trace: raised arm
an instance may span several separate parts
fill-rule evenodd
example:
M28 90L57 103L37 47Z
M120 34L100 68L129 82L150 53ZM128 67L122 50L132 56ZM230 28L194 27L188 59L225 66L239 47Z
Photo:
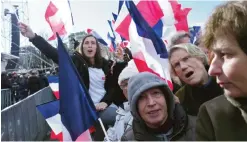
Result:
M32 42L34 46L38 48L44 55L51 59L56 63L58 64L58 53L56 48L55 48L45 40L45 39L38 35L33 32L31 28L27 25L23 23L22 24L20 21L19 26L21 33L23 36L28 38L30 42Z

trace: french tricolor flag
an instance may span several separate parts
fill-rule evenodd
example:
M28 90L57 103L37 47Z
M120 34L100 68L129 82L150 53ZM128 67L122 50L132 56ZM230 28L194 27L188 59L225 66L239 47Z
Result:
M59 100L58 100L51 102L37 106L37 108L45 119L48 124L52 130L51 135L51 139L56 139L61 141L63 140L62 133L63 129L62 128L61 115L59 113L60 103L59 105Z
M48 79L49 85L54 95L55 95L56 99L59 99L59 77L57 76L49 76Z
M45 19L49 25L51 29L52 33L51 37L47 40L55 40L56 38L56 34L57 32L60 36L64 36L70 32L73 26L73 20L71 11L70 7L69 2L68 0L51 0L48 5L45 14Z
M56 97L57 101L52 102L44 104L41 105L37 107L46 120L51 129L52 129L50 137L52 140L56 140L63 141L63 136L61 127L62 125L60 113L59 115L59 107L60 109L59 102L59 77L57 76L49 76L48 79L49 85L55 97ZM91 133L95 132L95 128L93 127L92 126L89 130L90 134ZM61 126L59 126L60 124ZM86 133L88 133L87 131Z
M82 81L80 76L67 51L61 39L57 33L58 43L59 66L59 81L60 79L59 86L60 106L60 110L59 112L61 116L62 125L63 131L63 141L91 141L91 137L90 135L89 128L92 127L97 120L98 116L96 109L86 88Z
M112 52L114 52L116 48L116 46L113 36L112 38L109 32L108 32L107 36L109 41L110 41L109 51Z
M182 9L181 4L180 4L175 0L159 0L152 2L154 3L150 3L147 1L138 0L134 2L137 8L143 17L147 22L153 29L159 37L163 39L164 41L168 41L170 37L176 33L178 31L189 31L187 19L188 14L191 9L190 8L186 8ZM129 34L128 30L131 22L131 18L129 14L129 12L127 8L123 3L125 1L121 1L121 4L119 1L119 7L121 8L117 19L114 25L114 28L116 32L120 34L120 36L126 39L127 40L129 40ZM160 8L155 12L150 8L153 6L157 6L158 4Z
M139 10L136 4L132 1L125 1L125 5L121 8L126 7L129 13L130 19L128 19L130 23L127 29L131 46L131 51L136 65L140 73L141 72L148 71L153 73L157 75L166 80L170 88L173 89L173 86L171 81L169 69L168 54L166 47L164 43L151 26L152 25L156 25L159 21L162 16L163 18L163 13L157 1L141 1L137 4L139 4L146 7L145 12L149 14L144 17Z
M144 18L153 29L154 27L154 29L161 38L160 30L161 32L163 26L161 20L161 19L164 15L161 8L160 7L158 2L156 1L134 1L135 4L138 9ZM115 23L115 31L121 35L119 36L121 36L127 40L130 40L130 34L128 29L130 28L130 24L132 20L132 19L126 6L122 4L121 9L121 10ZM158 6L160 8L155 11L152 10L152 7L156 7Z
M92 34L95 38L96 37L98 41L102 44L106 46L108 45L105 41L95 30L91 29L87 29L86 31L88 34Z

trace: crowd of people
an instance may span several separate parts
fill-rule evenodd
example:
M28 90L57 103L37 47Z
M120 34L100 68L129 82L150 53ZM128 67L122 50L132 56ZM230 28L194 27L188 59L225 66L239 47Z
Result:
M56 71L51 74L50 75L50 71L38 70L40 71L32 70L30 72L24 73L11 72L7 73L8 72L2 72L1 75L1 89L9 89L11 92L12 103L18 102L19 101L25 98L29 95L31 95L40 90L48 86L49 84L48 79L47 77L51 75L56 75Z
M106 128L108 136L111 141L175 141L180 140L184 141L201 140L209 141L224 140L247 140L247 77L246 73L247 69L247 2L245 1L226 2L226 3L217 7L209 18L207 22L200 38L196 41L196 45L190 43L190 34L185 32L179 32L171 38L169 49L169 60L171 67L170 72L175 90L170 90L166 82L153 73L145 72L139 73L137 68L132 58L131 52L123 51L118 48L123 53L118 55L118 61L105 60L101 55L100 46L97 39L92 35L87 35L81 42L71 57L73 62L79 73L95 105L96 109ZM20 28L22 35L26 37L44 54L58 64L58 56L57 49L52 46L42 37L34 33L28 25L20 23ZM92 135L93 139L97 141L107 140L98 122L95 123L96 130Z

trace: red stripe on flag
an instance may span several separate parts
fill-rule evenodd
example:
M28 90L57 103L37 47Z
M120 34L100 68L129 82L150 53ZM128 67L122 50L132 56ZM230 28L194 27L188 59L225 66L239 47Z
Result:
M116 29L115 31L119 33L121 36L127 40L129 40L129 32L128 31L131 21L132 20L130 15L128 14Z
M89 128L89 130L90 134L96 131L95 127L93 126Z
M145 58L142 52L138 52L138 53L133 54L133 59L139 72L150 72L160 77L161 77L161 76L150 68L148 66L145 60ZM164 78L161 78L166 81L170 89L173 90L173 86L172 82Z
M61 17L56 17L55 15L58 11L58 9L52 2L51 0L46 10L45 14L45 18L48 23L49 24L51 29L53 33L53 35L47 40L52 40L56 39L56 31L59 35L63 35L67 34L64 23L62 22Z
M54 16L58 10L56 6L54 5L52 1L51 0L46 10L45 17L47 17Z
M174 17L177 22L175 25L177 31L184 31L188 32L189 30L188 25L187 16L191 9L192 8L189 8L181 9L181 4L180 4L175 0L176 1L172 0L169 0L170 3L173 10L174 16Z
M143 17L151 27L152 27L157 24L157 23L164 15L162 10L158 2L156 1L140 1L136 6ZM131 18L130 14L128 14L124 19L118 26L115 31L121 35L124 38L129 41L129 32L128 30L132 19Z
M60 99L59 92L60 91L53 91L54 96L55 94L56 99Z
M62 132L57 135L53 132L55 131L51 131L50 138L52 140L59 140L61 142L63 141L63 136Z
M109 52L114 52L114 48L112 43L109 48Z
M142 15L143 17L151 27L152 27L157 24L157 23L164 15L162 10L158 2L156 1L140 1L137 5L137 7L139 11Z

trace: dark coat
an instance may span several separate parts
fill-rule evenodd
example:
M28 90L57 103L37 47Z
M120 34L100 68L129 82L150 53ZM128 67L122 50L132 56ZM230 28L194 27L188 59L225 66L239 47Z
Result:
M49 86L48 78L44 75L41 74L39 77L40 82L41 86L41 88L45 88L45 87Z
M180 103L183 107L188 115L197 116L199 109L199 108L203 103L212 99L223 94L223 90L220 87L216 82L215 78L211 77L209 78L209 83L205 86L195 86L185 85L177 91L175 95L179 98L180 102Z
M195 134L194 136L195 126L195 121L196 121L195 117L191 116L187 116L181 105L177 104L175 106L173 124L173 130L172 134L168 136L168 140L173 141L191 141L195 140ZM165 140L163 134L160 134L158 135L148 130L146 125L143 123L134 119L133 121L132 128L129 128L124 134L121 139L123 141L163 141Z
M2 75L1 82L1 89L7 89L11 88L11 83L7 76L3 77Z
M28 79L28 90L30 91L30 95L31 95L40 90L41 88L39 77L35 76L30 76Z
M56 63L58 64L58 54L57 49L53 47L44 39L40 36L36 35L35 38L31 39L30 41L46 56L51 59ZM90 81L89 80L89 75L88 66L86 62L83 58L81 54L79 52L75 51L71 57L73 62L79 73L82 80L83 80L85 87L89 90ZM112 91L111 80L110 71L111 63L103 58L102 57L103 62L103 66L101 67L106 76L105 85L106 94L105 95L100 102L104 102L108 104L108 106L113 102L113 98L112 96L114 93L114 91Z
M109 80L110 84L108 84L112 87L110 95L111 94L112 94L111 96L113 100L113 103L117 105L118 106L124 105L122 104L127 101L127 100L123 93L121 88L120 87L118 83L118 78L123 69L127 66L127 63L125 62L121 62L123 63L117 63L113 68L113 74L110 74L109 76Z
M245 101L242 105L239 103L235 101L229 101L225 98L227 97L223 95L214 99L203 104L200 108L196 125L196 140L201 141L247 141L247 99L245 99ZM243 108L244 114L243 112L243 115L238 107Z

